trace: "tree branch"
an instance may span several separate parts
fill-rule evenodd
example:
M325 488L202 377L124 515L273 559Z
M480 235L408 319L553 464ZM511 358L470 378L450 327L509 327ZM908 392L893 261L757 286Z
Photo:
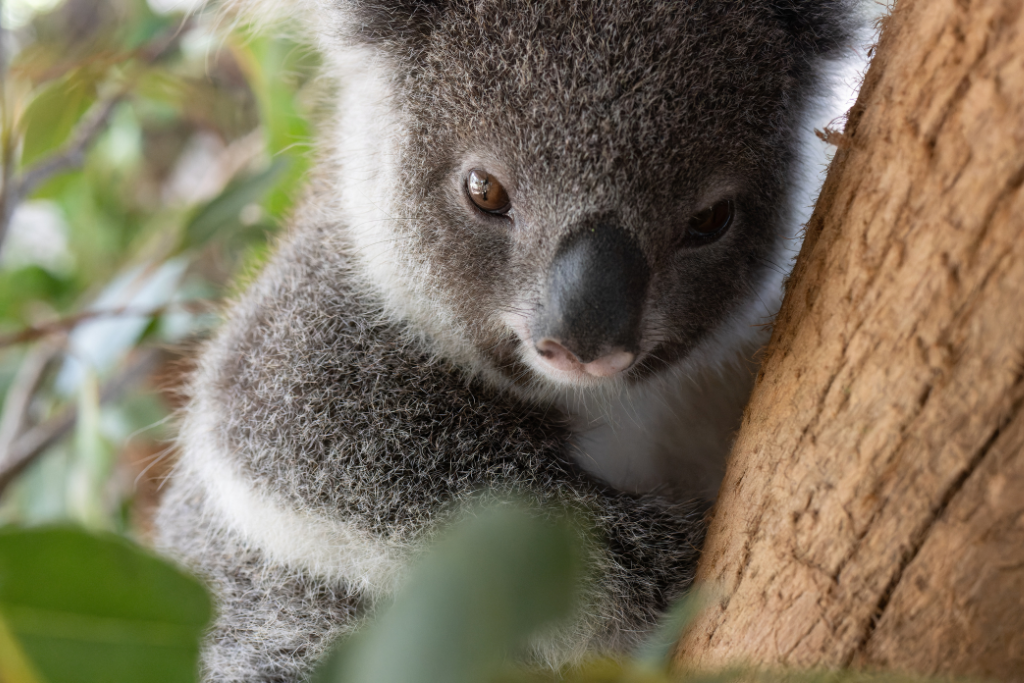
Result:
M0 463L0 495L20 473L41 455L67 435L75 427L78 417L77 408L69 407L61 413L29 430L14 442ZM100 395L100 403L106 403L115 400L139 382L150 375L167 357L167 351L151 348L140 352L137 358L102 387Z
M98 103L93 109L93 113L78 128L71 142L61 150L27 169L15 185L12 206L16 205L22 199L32 193L38 186L61 172L75 168L83 164L86 152L96 138L104 131L115 108L126 96L127 92L123 90L116 95Z
M7 393L0 416L0 464L4 461L9 448L21 434L23 429L28 422L28 415L33 397L41 384L49 364L59 352L64 344L41 344L28 353L22 362L11 386Z
M127 306L111 309L83 312L45 324L29 327L14 333L0 336L0 349L11 346L35 341L51 335L68 332L84 323L101 319L121 317L154 317L174 312L208 312L217 305L217 301L201 299L174 303L151 309L138 309Z
M133 84L129 83L113 96L94 105L88 118L78 126L70 142L59 151L35 164L17 177L12 174L13 157L10 131L5 131L1 174L4 183L0 189L0 251L2 249L10 221L17 206L39 186L59 173L79 167L84 163L86 153L94 141L106 128L110 118L116 108L128 95ZM158 61L176 46L181 36L191 24L191 20L187 19L174 30L134 53L144 64L149 65ZM0 51L4 42L0 39Z

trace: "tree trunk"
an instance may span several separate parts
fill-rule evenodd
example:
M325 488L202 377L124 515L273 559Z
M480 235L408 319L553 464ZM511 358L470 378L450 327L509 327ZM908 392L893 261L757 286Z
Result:
M815 211L725 478L698 577L713 600L681 641L678 662L687 669L732 664L882 668L929 674L953 673L1024 682L1024 190L1024 4L1019 0L901 0L885 23L879 46Z

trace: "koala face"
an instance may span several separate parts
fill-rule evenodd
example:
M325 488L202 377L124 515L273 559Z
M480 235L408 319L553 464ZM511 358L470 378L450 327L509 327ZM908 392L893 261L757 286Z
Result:
M371 198L381 217L354 230L373 272L410 320L478 367L521 386L586 387L636 382L721 340L722 330L749 327L763 321L750 315L793 230L787 221L798 124L814 80L815 60L839 44L843 2L816 2L782 11L778 2L483 0L478 2L410 3L361 8L352 19L350 41L371 49L380 90L365 121L388 121L371 185L353 194Z

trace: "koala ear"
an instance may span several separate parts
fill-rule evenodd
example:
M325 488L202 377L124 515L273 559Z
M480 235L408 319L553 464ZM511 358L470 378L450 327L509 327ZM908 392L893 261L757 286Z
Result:
M775 0L772 4L774 13L794 38L798 47L808 53L820 56L836 56L845 49L850 47L860 25L856 10L857 0Z

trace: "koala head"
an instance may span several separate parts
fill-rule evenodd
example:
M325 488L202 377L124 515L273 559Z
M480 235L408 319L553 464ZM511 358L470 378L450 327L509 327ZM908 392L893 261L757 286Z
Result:
M627 385L743 336L773 312L759 301L768 281L777 290L784 244L794 233L790 212L797 129L813 93L820 62L840 50L849 36L848 0L438 0L368 0L318 5L321 38L344 80L333 128L341 226L391 309L436 342L442 351L501 381L533 389Z

